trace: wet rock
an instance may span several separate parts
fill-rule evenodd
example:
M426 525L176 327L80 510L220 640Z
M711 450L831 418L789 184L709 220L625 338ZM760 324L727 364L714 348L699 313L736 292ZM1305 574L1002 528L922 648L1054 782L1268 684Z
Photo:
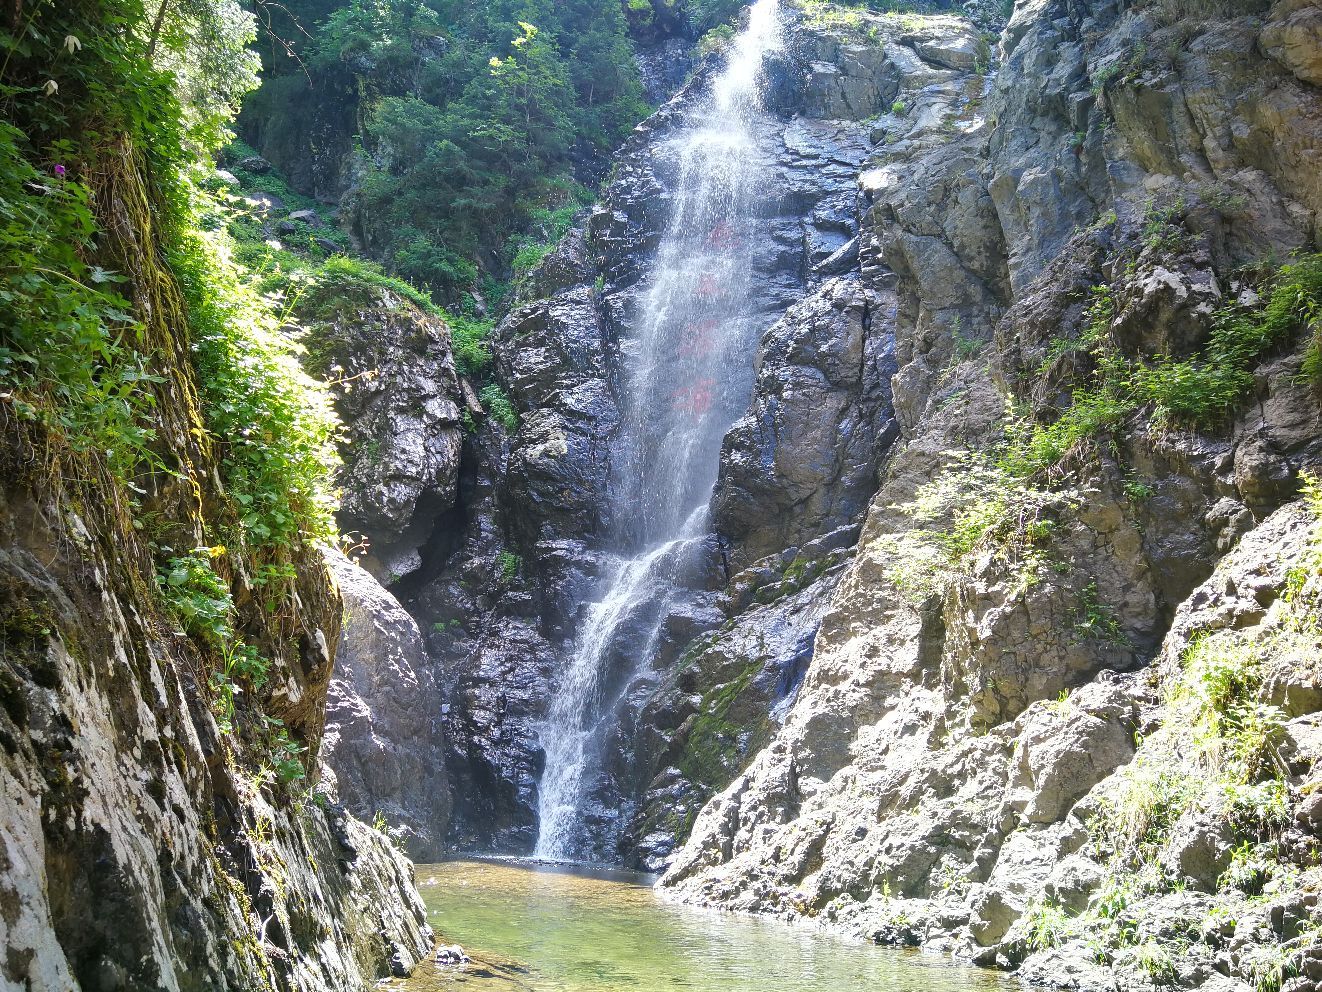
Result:
M434 957L435 962L439 964L454 965L467 963L471 960L460 945L443 945L437 948Z

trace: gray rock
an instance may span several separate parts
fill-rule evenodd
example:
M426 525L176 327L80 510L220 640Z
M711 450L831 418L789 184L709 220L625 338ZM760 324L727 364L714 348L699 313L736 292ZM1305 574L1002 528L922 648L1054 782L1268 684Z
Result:
M445 768L445 742L441 724L442 697L415 621L369 574L340 555L329 554L328 561L344 602L345 618L337 654L336 674L328 692L324 759L335 774L340 799L358 818L370 822L380 813L392 837L414 861L440 861L449 817L449 786Z
M785 315L762 339L754 396L748 413L732 427L725 440L713 508L716 527L734 543L736 568L783 548L792 547L857 520L873 492L880 461L897 430L890 416L886 375L892 366L885 297L869 296L855 280L833 280Z
M343 531L361 533L371 542L363 565L381 581L393 581L416 570L421 565L421 550L431 536L437 518L455 503L463 435L459 407L462 397L452 355L449 327L388 289L367 284L322 282L310 288L299 300L294 315L303 326L309 366L332 382L337 408L348 434L341 480L344 490L339 520Z
M236 167L242 170L259 175L268 173L272 168L271 162L259 155L255 155L242 158L236 162Z
M1280 0L1273 7L1260 36L1260 43L1264 51L1287 68L1302 81L1322 87L1322 12L1308 0Z

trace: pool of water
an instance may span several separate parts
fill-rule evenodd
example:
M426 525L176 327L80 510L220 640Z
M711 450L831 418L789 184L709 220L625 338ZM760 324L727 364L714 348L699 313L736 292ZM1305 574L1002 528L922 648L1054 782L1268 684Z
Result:
M391 983L392 989L410 992L449 990L523 992L676 992L1002 992L1009 984L993 973L953 965L942 957L854 942L774 922L667 904L653 895L650 877L631 873L494 861L460 861L417 867L419 888L430 911L430 922L444 943L460 943L473 960L460 968L423 962L412 979Z

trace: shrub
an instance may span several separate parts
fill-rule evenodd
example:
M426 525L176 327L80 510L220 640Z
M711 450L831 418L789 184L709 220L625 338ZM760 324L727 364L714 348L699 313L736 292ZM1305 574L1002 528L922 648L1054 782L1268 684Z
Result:
M333 515L337 502L333 483L339 427L326 387L304 374L287 340L278 333L279 321L234 268L224 235L183 235L169 258L187 297L205 423L220 447L223 473L238 514L242 539L286 558L292 549L309 542L330 541L336 534Z
M1149 361L1126 359L1108 340L1114 305L1109 289L1099 288L1079 343L1091 345L1097 367L1089 383L1074 390L1071 406L1052 424L1037 424L1024 417L1012 418L1007 429L1007 444L999 459L1000 466L1014 476L1028 477L1048 470L1079 443L1119 424L1144 404L1151 404L1157 424L1211 427L1230 415L1254 382L1254 366L1269 349L1286 341L1301 325L1312 328L1314 337L1306 352L1304 364L1306 376L1322 369L1322 331L1317 330L1322 304L1322 254L1309 254L1282 268L1269 280L1261 309L1232 304L1215 313L1208 345L1195 357L1179 360L1164 355ZM1065 349L1052 346L1047 357Z
M1232 305L1217 312L1209 342L1201 355L1186 361L1159 359L1150 366L1137 366L1132 383L1139 402L1154 402L1160 420L1206 426L1226 417L1253 384L1253 367L1265 352L1286 340L1300 325L1315 327L1320 313L1318 300L1322 295L1322 254L1312 254L1281 268L1265 290L1265 305L1258 311ZM1304 367L1311 368L1307 355Z
M1073 923L1063 909L1050 903L1036 905L1026 916L1026 941L1029 948L1036 952L1044 951L1061 945L1073 935Z
M479 394L479 398L493 420L499 423L508 431L513 432L518 427L518 416L509 398L497 384L492 383L484 387Z
M1273 766L1271 757L1282 731L1283 720L1279 709L1260 700L1265 652L1264 646L1237 632L1227 630L1199 638L1186 651L1182 659L1183 677L1173 694L1177 700L1188 700L1192 705L1190 719L1203 763L1230 783L1248 784Z
M887 576L902 591L924 595L939 588L945 579L964 569L976 552L990 551L1013 569L1023 583L1032 583L1043 561L1041 550L1054 528L1053 510L1072 501L1071 494L1054 494L1039 490L979 454L956 453L948 467L916 492L913 502L899 508L919 526L895 541L895 563Z
M1092 639L1118 646L1128 646L1130 642L1113 610L1106 604L1100 601L1096 582L1090 582L1078 595L1078 606L1074 630L1083 637Z
M146 358L135 349L142 331L129 302L114 290L123 278L83 261L92 248L95 229L87 187L68 176L59 159L69 148L53 148L56 160L44 174L32 164L25 135L10 124L0 120L0 385L9 409L18 419L41 424L66 449L100 466L114 479L126 482L143 467L163 468L152 448L154 397L150 384L159 380L148 371Z
M507 550L502 550L497 557L497 565L502 579L507 582L513 581L520 573L522 566L521 558L516 554Z

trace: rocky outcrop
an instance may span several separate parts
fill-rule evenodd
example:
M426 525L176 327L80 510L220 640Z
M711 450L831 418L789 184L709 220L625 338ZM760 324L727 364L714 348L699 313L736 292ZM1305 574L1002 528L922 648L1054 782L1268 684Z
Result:
M13 987L295 989L365 987L384 975L405 973L427 952L432 938L408 863L382 835L358 822L315 790L326 699L340 617L340 595L316 558L299 559L290 595L299 606L296 617L250 622L270 655L261 700L265 719L278 721L301 754L285 754L285 784L250 724L242 738L214 706L214 662L160 606L151 552L107 500L72 499L80 482L73 476L54 480L33 458L26 431L10 420L3 453L4 485L0 498L0 897L0 937L6 950L0 973ZM166 398L190 395L188 373L162 359ZM172 481L154 496L161 508L194 505L175 502ZM194 521L170 524L195 546ZM187 410L161 401L162 423ZM253 594L241 573L235 584Z
M804 111L760 137L778 195L754 261L765 328L755 412L732 445L706 566L693 576L692 602L664 621L655 668L631 683L637 659L622 658L603 691L619 696L621 708L601 780L591 785L591 823L603 858L655 831L639 826L658 808L643 801L649 784L663 771L669 733L693 710L674 693L747 692L737 707L767 721L786 693L774 685L813 635L813 608L790 608L745 625L688 675L687 689L677 689L672 666L687 644L748 608L757 587L773 585L789 567L783 594L820 582L807 597L819 606L857 527L883 451L891 437L885 381L891 341L885 329L872 329L873 313L888 306L886 294L864 293L855 278L828 279L852 271L856 213L854 179L868 147L869 124L819 120L802 84L806 62L797 55L778 64L783 108ZM473 523L442 574L417 592L409 607L426 620L454 595L474 605L458 619L465 634L434 640L453 685L456 792L455 835L468 844L526 851L535 834L536 787L541 759L536 730L556 675L572 648L579 614L601 576L616 523L610 519L613 440L619 426L620 346L642 305L640 282L663 230L676 162L665 141L701 93L714 64L709 60L683 92L640 127L617 159L615 179L581 231L571 234L521 288L521 300L494 335L497 369L520 414L507 451L483 456L492 474L487 504L471 506ZM739 596L716 602L732 572L754 567ZM804 430L797 417L808 408L837 417L839 424ZM816 542L830 561L796 560L792 545ZM781 532L768 530L761 499L784 508ZM488 577L480 590L456 591L456 577L475 571ZM695 787L697 803L735 770L724 768ZM882 110L881 95L855 96L862 117ZM761 666L769 674L728 686L731 673ZM840 425L854 438L846 450L836 450ZM785 309L812 293L812 299L777 324ZM509 571L488 568L502 552Z
M105 194L81 200L76 248L98 280L115 281L120 340L110 338L99 311L78 318L94 353L42 338L28 360L84 363L82 384L54 398L8 384L0 408L0 953L0 986L25 989L314 990L367 987L387 975L404 975L429 951L432 935L407 862L382 834L355 820L319 787L326 705L341 622L341 598L318 549L288 517L295 507L317 509L325 479L313 468L281 466L254 483L279 457L268 433L290 425L312 430L292 390L313 384L296 376L280 349L249 329L266 318L243 312L228 270L218 279L182 218L162 225L155 213L184 166L134 148L135 128L179 126L176 105L164 100L132 123L119 112L140 96L118 71L137 55L128 48L119 63L104 59L88 76L106 124L94 142L60 139ZM95 403L96 443L71 437L61 417ZM199 376L217 367L262 396L219 396ZM85 39L94 36L107 12L94 4L70 15ZM113 386L98 380L120 361L140 373ZM191 313L180 280L185 274L204 309ZM234 454L247 441L259 453L249 460ZM128 411L105 420L106 405ZM87 195L69 179L69 197ZM122 434L138 431L136 449Z
M445 769L442 696L415 620L366 571L337 554L327 558L344 602L344 621L336 654L336 671L328 692L323 758L334 774L338 796L354 816L369 823L381 816L393 841L415 861L441 861L450 805L449 784Z
M342 504L338 516L341 529L360 538L365 566L381 581L394 582L422 567L422 550L433 534L436 519L452 508L456 499L462 443L461 413L466 405L455 369L448 326L394 288L348 271L334 270L299 298L293 317L300 325L308 369L332 383L337 409L345 426Z
M731 565L750 564L770 554L788 553L821 535L855 524L876 488L877 467L894 434L888 387L893 349L888 327L894 309L888 297L868 294L856 279L836 278L827 283L768 330L760 348L757 378L750 410L727 434L721 459L721 473L712 502L716 528L731 541Z
M902 82L859 181L866 205L857 244L862 289L895 293L893 404L902 434L885 463L855 554L822 614L801 686L777 730L741 725L769 742L701 812L661 884L679 899L818 921L884 942L924 944L1022 970L1027 978L1073 988L1278 981L1314 959L1307 806L1318 676L1295 659L1316 654L1316 513L1296 501L1300 471L1322 465L1317 394L1299 373L1307 341L1301 322L1254 366L1244 403L1218 423L1153 425L1151 408L1117 408L1111 421L1069 439L1035 473L1005 474L1032 424L1052 424L1106 383L1105 354L1143 363L1201 355L1229 303L1255 314L1261 304L1236 269L1311 244L1319 211L1314 169L1322 102L1307 80L1307 5L1280 3L1216 19L1174 3L1021 2L1000 42L1000 65L990 90L954 62ZM1260 720L1250 743L1218 721ZM1229 688L1211 689L1229 666L1245 674ZM877 74L900 80L901 57Z

